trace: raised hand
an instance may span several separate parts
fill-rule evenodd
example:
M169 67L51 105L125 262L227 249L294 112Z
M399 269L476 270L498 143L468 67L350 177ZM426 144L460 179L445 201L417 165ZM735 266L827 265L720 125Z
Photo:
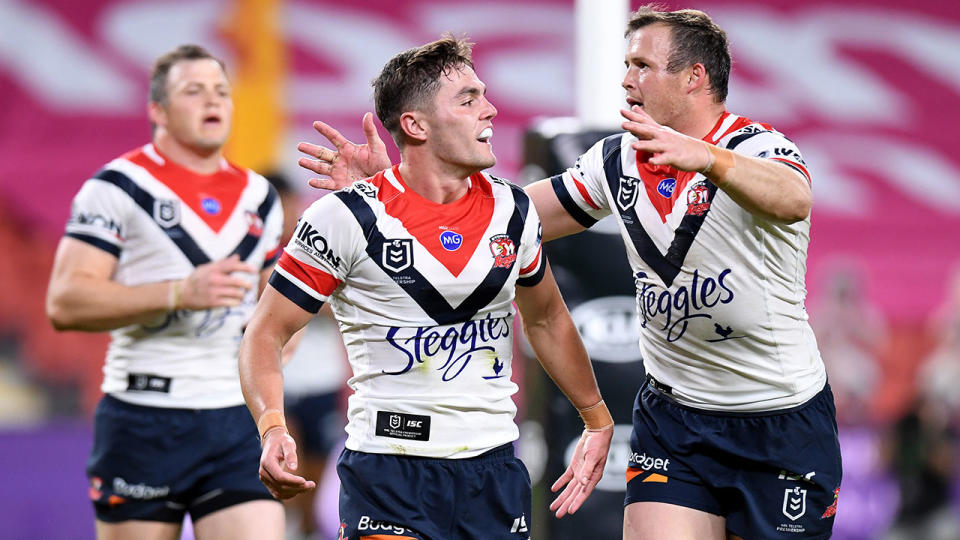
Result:
M321 121L315 121L312 126L334 146L336 150L306 142L300 142L297 147L299 151L310 156L310 158L301 157L298 161L299 165L317 174L326 176L329 178L311 178L308 182L312 187L331 190L344 188L354 182L374 175L380 171L391 166L390 160L383 142L380 138L373 120L372 114L368 112L364 116L362 121L366 144L358 145L348 140L338 131L331 126Z
M634 149L652 154L648 161L655 165L668 165L684 171L701 171L711 163L711 157L706 142L680 133L666 126L660 125L638 106L634 105L631 109L621 109L621 115L627 120L622 123L622 128L630 132L639 139L631 145Z
M613 434L613 425L606 428L593 430L585 429L577 445L573 456L567 469L553 485L551 491L556 492L565 486L567 486L550 505L550 510L555 512L556 518L561 518L565 515L575 513L592 492L602 476L605 466Z
M236 272L255 275L258 271L251 266L241 261L239 255L233 255L228 258L198 266L182 283L179 301L175 303L178 308L199 310L215 307L227 307L239 305L253 285L251 281L240 276L232 275Z
M290 498L302 492L317 488L315 483L291 472L298 470L298 461L296 453L296 444L293 438L283 429L274 429L264 434L263 445L259 471L260 479L275 498L282 499Z

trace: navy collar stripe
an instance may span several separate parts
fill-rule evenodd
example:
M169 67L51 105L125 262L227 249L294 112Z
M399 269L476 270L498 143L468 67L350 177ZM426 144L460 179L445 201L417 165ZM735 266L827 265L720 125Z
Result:
M666 287L670 287L681 269L685 258L708 213L709 209L702 215L686 215L682 220L669 247L666 255L662 254L642 225L632 206L625 211L616 206L638 254L662 280ZM603 144L604 170L609 187L615 199L618 192L623 174L621 159L621 135L615 135L605 139ZM707 180L706 184L709 195L709 200L713 200L717 187ZM639 185L634 188L640 190L641 186Z
M261 239L260 235L253 235L248 233L231 253L239 255L242 260L246 260L252 253L259 243ZM268 188L268 193L264 200L258 208L256 213L264 224L278 194L271 184Z
M502 268L492 267L480 285L455 309L412 264L399 272L394 272L385 268L383 264L383 254L384 246L388 241L377 226L374 211L361 195L352 190L343 190L334 193L352 213L357 220L367 241L366 253L387 275L400 277L398 285L438 324L442 325L468 321L497 296L511 274L511 268ZM523 218L520 207L530 205L525 195L521 198L515 195L517 206L509 222L507 233L518 250L523 228Z
M128 176L118 171L110 169L103 169L93 176L98 179L115 185L128 194L139 207L153 217L156 199ZM203 250L181 225L177 224L163 229L170 239L195 267L211 262L209 255ZM258 244L260 237L247 234L231 253L239 254L243 260L247 259ZM264 222L272 207L277 196L276 192L271 186L266 197L258 208L257 213Z
M148 192L136 184L131 178L116 170L104 169L97 173L94 177L117 186L129 195L148 215L153 216L156 199ZM197 266L211 262L210 258L185 230L179 224L163 229L170 239L183 253L193 265Z

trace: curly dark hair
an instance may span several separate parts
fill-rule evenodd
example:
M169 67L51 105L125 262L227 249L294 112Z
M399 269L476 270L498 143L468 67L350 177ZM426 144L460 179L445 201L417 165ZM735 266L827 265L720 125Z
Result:
M388 61L377 78L372 81L377 116L401 149L404 144L403 132L400 126L400 117L404 112L415 109L421 109L429 104L439 88L441 76L463 66L473 67L471 55L473 44L463 38L458 39L449 34L444 34L439 40L399 53Z

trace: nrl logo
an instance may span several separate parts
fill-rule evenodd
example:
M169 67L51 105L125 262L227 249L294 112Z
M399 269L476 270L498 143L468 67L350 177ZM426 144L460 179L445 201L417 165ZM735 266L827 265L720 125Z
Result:
M790 489L785 489L782 510L783 514L792 521L795 521L804 515L806 508L806 500L807 490L797 487Z
M392 239L383 243L382 262L383 267L395 273L399 273L413 265L412 239Z
M622 211L626 211L635 205L639 191L640 179L627 176L621 176L620 178L616 201L618 206Z
M390 416L389 421L389 425L392 429L396 429L400 427L401 421L401 419L399 415L394 414Z
M158 199L154 202L153 215L154 219L162 228L170 228L180 223L180 207L178 201L170 199Z

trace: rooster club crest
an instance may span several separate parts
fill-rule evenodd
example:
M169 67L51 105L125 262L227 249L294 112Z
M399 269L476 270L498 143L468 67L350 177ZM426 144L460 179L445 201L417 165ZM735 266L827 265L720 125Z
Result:
M626 211L633 206L636 202L639 190L640 179L627 176L620 176L619 185L617 193L617 204L622 211Z
M494 268L510 268L515 261L517 256L515 250L515 245L511 238L505 234L500 234L490 237L490 246L491 252L494 258Z
M170 199L158 199L154 201L153 215L154 219L162 228L170 228L180 224L180 209L178 201Z
M262 218L255 212L248 210L246 210L245 215L248 225L248 234L255 237L260 237L263 232L264 223Z
M413 265L413 248L411 239L392 239L383 243L382 262L383 267L395 273L399 273Z
M688 205L686 213L688 215L702 216L709 210L711 202L710 195L706 182L702 181L691 186L687 194L687 201Z
M806 500L807 490L797 487L790 489L785 489L782 511L785 516L791 520L795 521L804 515L806 510Z
M822 519L830 518L835 516L837 511L838 501L839 487L834 490L834 498L833 502L826 510L822 515L821 518Z

